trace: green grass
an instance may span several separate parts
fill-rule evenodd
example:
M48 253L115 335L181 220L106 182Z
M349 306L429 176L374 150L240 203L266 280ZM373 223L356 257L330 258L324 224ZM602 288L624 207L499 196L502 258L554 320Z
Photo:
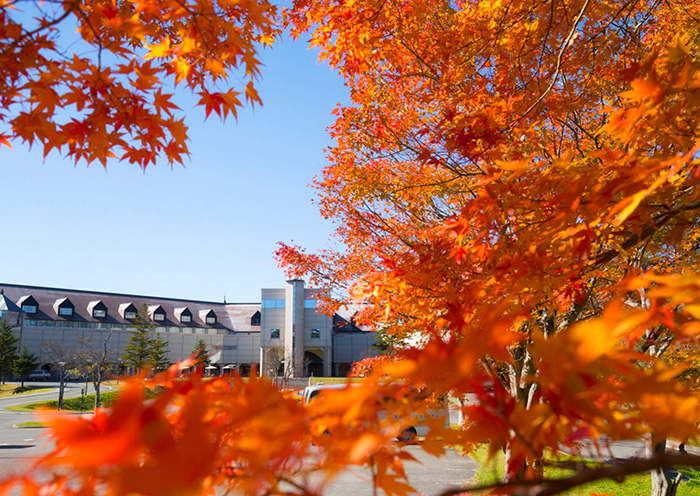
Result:
M75 412L89 412L93 411L95 394L84 395L82 402L80 397L64 398L62 411ZM58 399L53 399L47 401L23 404L6 408L7 410L29 412L41 409L50 409L57 410ZM120 391L107 391L100 394L100 408L107 408L111 406L117 398ZM146 390L146 400L154 397L156 393L150 390Z
M64 398L63 403L63 411L85 412L89 412L93 410L95 398L94 394L84 395L84 399L81 403L81 397ZM47 401L31 403L15 406L7 407L7 410L18 411L35 411L41 409L57 409L58 403L58 399L53 399ZM101 407L109 407L117 397L118 391L101 392L100 399Z
M36 393L49 391L55 388L51 388L36 386L25 386L24 390L21 390L20 386L4 384L0 386L0 397L12 397L20 395Z
M594 494L616 496L639 496L651 493L651 477L648 473L627 477L623 482L617 482L607 479L593 482L573 489L562 494L569 496L587 496ZM504 461L503 454L499 452L493 460L487 461L488 446L482 445L468 455L479 463L480 467L473 485L480 486L498 482L502 479L504 468ZM682 482L678 489L678 496L700 496L700 486L691 486ZM557 478L565 477L572 472L554 467L546 467L545 472L545 477Z
M29 422L25 422L17 424L13 427L20 428L27 428L44 427L47 425L46 424L42 422L31 421Z

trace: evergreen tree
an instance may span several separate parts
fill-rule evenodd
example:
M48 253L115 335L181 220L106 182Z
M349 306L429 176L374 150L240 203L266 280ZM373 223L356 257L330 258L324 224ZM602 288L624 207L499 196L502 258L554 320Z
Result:
M12 372L14 363L17 357L18 339L15 337L11 327L4 318L0 323L0 380L4 385L6 378L6 376Z
M37 359L35 355L28 352L26 346L23 346L13 365L13 372L21 379L21 386L23 389L25 380L38 365Z
M168 342L162 338L160 334L156 333L154 337L151 340L150 346L151 362L153 365L155 372L163 371L168 367L170 363L168 359Z
M144 303L139 310L133 324L134 330L132 331L122 359L125 364L132 367L137 371L147 366L152 365L152 340L150 336L153 326L153 322L148 311L148 306Z
M211 362L207 348L204 340L200 338L194 348L192 352L192 356L197 360L197 365L209 365Z

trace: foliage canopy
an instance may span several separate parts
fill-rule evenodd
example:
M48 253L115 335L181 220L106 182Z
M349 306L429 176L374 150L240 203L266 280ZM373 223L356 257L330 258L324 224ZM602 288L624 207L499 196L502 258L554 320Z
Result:
M322 215L335 220L342 249L311 254L282 244L277 254L292 276L308 275L330 295L345 291L347 298L329 304L363 303L362 322L391 329L399 339L418 336L421 346L408 346L371 372L361 386L331 393L306 408L261 379L202 381L200 372L178 382L176 366L152 379L166 386L154 403L142 403L145 378L132 381L110 412L97 411L93 418L52 420L57 449L46 461L64 466L82 491L147 494L195 491L211 494L218 483L252 494L321 493L325 482L312 479L311 474L333 475L347 463L373 466L374 484L389 494L407 494L403 462L411 456L388 440L417 407L407 400L401 381L458 396L473 394L479 400L463 408L468 421L461 431L447 431L434 424L422 449L439 454L445 441L467 446L489 439L491 451L508 450L506 476L531 494L551 494L600 476L616 477L673 464L700 466L700 457L660 454L611 468L584 471L572 478L533 484L543 453L574 445L579 439L638 439L646 435L698 438L699 399L689 383L675 380L687 369L687 360L663 361L663 351L700 335L700 279L697 275L700 196L700 118L699 3L682 1L510 0L297 0L283 15L294 36L304 35L345 78L351 90L352 104L337 108L328 165L316 183ZM176 161L185 153L182 122L174 119L159 78L167 74L202 93L201 105L224 116L239 104L229 93L202 89L242 63L251 82L258 70L253 51L279 33L273 7L251 1L71 3L33 30L11 19L11 2L0 3L7 40L0 56L7 83L0 87L6 138L40 142L46 151L63 147L71 158L105 162L110 153L145 168L159 152ZM58 19L78 15L79 35L96 49L93 59L50 57L56 43L48 38ZM58 126L56 109L74 106L85 115ZM99 56L110 52L129 61L106 69ZM395 397L387 418L377 416L377 400ZM68 487L63 474L53 481L53 491ZM259 101L249 82L245 96L252 102ZM31 488L36 481L29 476L18 481ZM147 48L146 59L131 58Z

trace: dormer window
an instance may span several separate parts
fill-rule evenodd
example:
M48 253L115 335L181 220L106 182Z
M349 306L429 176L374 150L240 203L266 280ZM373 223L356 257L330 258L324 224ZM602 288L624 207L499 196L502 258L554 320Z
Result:
M57 299L54 305L54 310L58 316L67 317L73 316L74 312L74 306L72 302L67 298Z
M199 312L200 319L207 325L217 325L217 317L213 310L209 309L204 309Z
M127 302L119 305L119 313L122 317L127 320L132 320L136 318L137 314L137 308L131 302Z
M256 311L251 318L251 326L260 326L261 324L261 315L260 311Z
M22 310L27 314L36 314L38 311L38 303L31 295L27 295L22 297L17 301Z
M164 309L159 305L149 306L148 309L152 319L157 322L161 322L165 321L166 313Z
M187 307L175 308L175 316L179 319L180 323L186 324L192 323L192 313Z
M100 300L95 300L97 301L92 301L88 304L87 308L89 312L93 318L105 318L107 315L107 308L105 304Z

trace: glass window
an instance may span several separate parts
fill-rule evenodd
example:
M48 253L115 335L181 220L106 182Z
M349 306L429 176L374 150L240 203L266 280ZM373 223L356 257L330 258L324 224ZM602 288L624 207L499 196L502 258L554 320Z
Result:
M106 317L106 310L100 309L94 309L93 312L93 317L98 318Z
M316 308L317 300L315 299L308 299L304 300L304 308L311 309L312 309Z
M312 339L316 339L321 337L321 334L320 329L311 329L311 337Z
M73 314L73 308L69 307L59 307L59 311L58 314L62 316L72 316Z
M283 299L269 299L267 300L263 300L262 303L262 308L269 309L284 309L285 307L285 300Z
M153 320L158 321L164 321L165 319L165 314L163 313L154 313L153 316Z
M35 305L24 304L23 306L22 304L22 309L25 313L32 314L37 312L37 306Z
M24 321L24 325L33 327L37 326L37 321L32 319L27 319Z
M136 317L136 312L135 312L128 311L124 313L124 318L127 319L135 319Z
M216 323L216 317L214 316L207 316L206 319L206 324L211 325L217 324Z
M189 323L192 321L192 317L189 315L181 315L181 319L180 319L182 323Z
M271 329L270 334L270 338L273 339L279 339L280 337L280 329Z
M218 332L218 330L216 329L208 329L208 334L217 334Z

